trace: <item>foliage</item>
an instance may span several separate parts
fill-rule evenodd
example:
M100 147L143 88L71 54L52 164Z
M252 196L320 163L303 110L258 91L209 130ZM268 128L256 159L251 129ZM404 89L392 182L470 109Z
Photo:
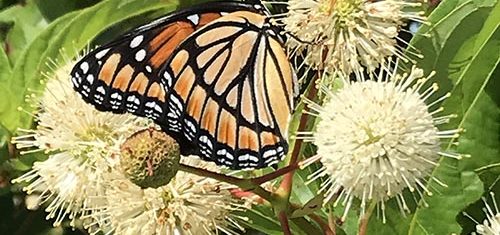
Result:
M445 112L459 115L447 126L451 128L459 127L464 130L460 137L445 144L443 148L454 149L453 141L459 142L457 151L471 155L461 160L442 158L439 165L431 174L448 186L444 187L433 181L429 181L429 188L435 189L434 195L415 200L410 206L412 212L404 217L400 214L397 203L393 200L387 204L387 223L383 224L378 216L371 216L368 226L368 234L455 234L472 232L475 224L460 213L464 211L481 221L483 203L476 203L486 191L494 190L500 194L500 184L496 183L500 170L500 37L500 0L444 0L433 10L429 17L430 25L424 25L409 43L425 57L418 59L418 66L427 71L436 71L435 81L439 84L441 91L452 93L444 104ZM34 125L32 116L27 114L35 110L26 101L27 97L43 88L43 74L52 73L53 61L76 57L81 50L112 39L118 33L176 9L181 1L184 6L202 1L153 0L55 1L49 0L7 1L0 1L0 93L2 98L0 103L0 201L2 216L0 223L0 234L36 233L41 234L85 233L84 229L73 231L69 229L53 228L40 211L32 212L24 209L24 197L17 186L12 186L9 181L29 169L34 161L44 159L43 154L20 155L10 143L10 138L15 135L18 128L29 128ZM261 205L248 212L238 212L249 219L244 223L251 233L258 231L265 234L281 234L280 222L276 218L277 209L286 209L291 217L291 228L294 234L319 234L322 228L307 215L313 213L326 222L330 213L338 217L344 212L340 206L331 211L329 206L320 210L322 196L316 194L321 185L316 181L306 185L307 177L319 166L314 165L297 171L293 179L293 188L290 199L294 206L272 207ZM349 212L347 221L336 226L337 234L356 234L358 230L359 211L354 210ZM310 144L302 144L302 156L313 155L315 148ZM291 132L296 133L300 120L300 115L294 115ZM299 104L296 113L300 114L305 105ZM412 194L405 194L409 201L413 200ZM308 126L312 126L315 120L309 120ZM291 139L290 147L296 143Z

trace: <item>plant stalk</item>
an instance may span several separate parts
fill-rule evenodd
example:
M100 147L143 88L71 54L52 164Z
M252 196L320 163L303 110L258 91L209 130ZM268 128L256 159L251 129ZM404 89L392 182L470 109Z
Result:
M359 228L359 235L366 235L368 227L369 220L371 215L377 204L378 203L376 203L372 201L370 204L368 209L362 217L360 221Z

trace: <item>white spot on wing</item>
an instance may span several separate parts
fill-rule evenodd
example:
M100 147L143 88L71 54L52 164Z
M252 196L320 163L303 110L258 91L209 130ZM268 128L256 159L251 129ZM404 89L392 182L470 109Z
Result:
M143 61L146 56L146 51L143 49L139 50L135 55L135 59L139 62Z
M249 160L253 162L257 162L255 163L259 162L259 160L256 156L252 155L249 155Z
M105 49L97 53L96 53L95 57L98 59L100 59L106 55L109 50L109 48L107 49Z
M172 94L170 97L171 100L180 111L182 111L183 107L183 106L179 99Z
M268 150L263 153L263 158L267 158L266 159L270 157L275 156L277 152L275 151L277 150L272 149L270 150Z
M170 72L169 74L166 70L164 73L164 78L166 79L168 87L169 86L171 86L172 80L172 76L171 78Z
M240 161L247 161L249 159L250 155L249 154L245 154L238 157L239 162Z
M163 111L161 107L159 105L155 104L154 108L157 112L162 113Z
M94 78L95 77L91 74L90 73L87 77L87 81L91 84L93 84Z
M77 88L79 88L79 83L78 83L76 78L74 77L71 78L73 85Z
M191 21L194 25L198 25L199 21L199 15L196 14L192 15L191 15L186 18Z
M151 66L147 65L146 64L145 68L147 72L151 73L152 71L152 70Z
M96 89L99 93L104 94L105 94L105 90L103 86L100 86Z
M85 74L88 72L89 68L89 64L86 62L82 62L84 63L80 64L80 67L84 75Z
M130 43L130 48L135 48L141 44L144 38L143 35L139 35L135 37L134 37Z
M111 96L111 98L121 100L121 95L120 94L115 92L115 94L114 92Z

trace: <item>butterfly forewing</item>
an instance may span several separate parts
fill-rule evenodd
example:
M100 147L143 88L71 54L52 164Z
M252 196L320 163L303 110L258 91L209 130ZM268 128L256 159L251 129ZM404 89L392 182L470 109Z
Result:
M293 73L281 43L272 28L266 23L265 16L247 11L237 11L224 16L208 24L191 35L175 50L160 74L167 85L166 110L169 110L167 117L161 124L167 132L177 136L184 153L199 155L205 159L237 169L246 168L259 168L273 164L280 160L287 151L287 137L288 121L293 108Z
M92 104L99 110L120 113L128 112L154 119L155 121L163 119L165 115L163 108L165 102L167 81L158 79L158 74L160 69L170 57L177 46L196 30L226 13L249 8L246 4L238 3L220 2L201 5L189 9L176 12L154 21L146 25L141 26L110 43L94 50L81 59L72 70L71 77L75 89L81 94L85 101Z

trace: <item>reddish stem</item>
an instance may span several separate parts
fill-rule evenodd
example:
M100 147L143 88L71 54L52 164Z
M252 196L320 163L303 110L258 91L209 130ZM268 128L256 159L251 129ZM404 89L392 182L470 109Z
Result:
M333 212L334 211L329 211L328 216L328 225L331 230L335 233L336 229L335 215L334 217Z
M369 221L368 218L364 217L365 218L361 219L359 227L359 235L365 235L367 231L368 221Z
M322 229L325 235L336 235L335 231L330 228L329 224L325 222L322 218L315 214L310 214L309 217L317 223Z
M287 166L265 175L251 179L250 179L254 184L259 185L263 183L267 182L285 174L295 170L298 168L298 163L296 162Z
M187 165L181 163L179 166L179 170L187 172L201 176L209 177L220 181L239 186L245 180L235 177L226 175L195 167Z
M291 235L290 227L289 226L289 222L286 213L284 211L280 211L278 215L278 218L280 222L283 232L284 235Z
M288 199L289 198L293 181L293 177L295 169L285 174L283 180L280 185L280 189L284 191L287 195L283 195ZM296 139L293 150L290 160L289 164L290 166L298 164L299 156L303 141L302 139ZM309 115L303 112L299 124L298 130L305 130L307 126ZM307 98L311 100L317 95L318 90L313 83L311 89L308 93ZM318 74L317 79L321 78ZM313 81L314 83L317 81Z

